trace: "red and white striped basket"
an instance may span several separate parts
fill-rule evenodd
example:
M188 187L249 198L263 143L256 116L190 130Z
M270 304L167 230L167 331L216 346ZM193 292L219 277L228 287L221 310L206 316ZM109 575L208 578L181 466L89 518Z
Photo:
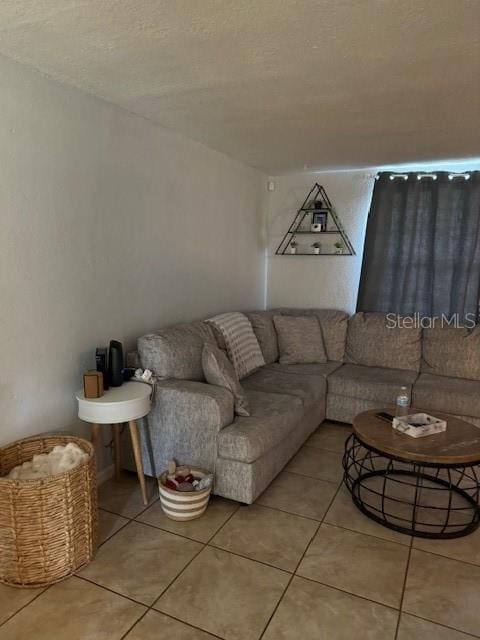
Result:
M159 491L161 506L167 517L176 521L185 521L192 520L201 516L205 511L208 505L212 487L211 486L199 491L184 492L173 490L165 486L168 473L166 470L158 478ZM200 479L209 474L209 472L203 469L195 467L189 467L191 473L195 479Z

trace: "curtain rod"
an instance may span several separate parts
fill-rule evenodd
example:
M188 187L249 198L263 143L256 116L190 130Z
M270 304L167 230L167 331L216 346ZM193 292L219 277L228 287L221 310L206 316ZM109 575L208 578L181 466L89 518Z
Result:
M461 178L469 181L471 174L467 172L452 172L448 174L448 179L451 180L458 178ZM432 172L426 173L417 173L417 180L428 178L435 180L438 178L437 174ZM410 174L404 173L398 173L394 174L390 174L389 179L392 180L399 179L408 180ZM378 180L380 178L380 174L375 175L375 180Z

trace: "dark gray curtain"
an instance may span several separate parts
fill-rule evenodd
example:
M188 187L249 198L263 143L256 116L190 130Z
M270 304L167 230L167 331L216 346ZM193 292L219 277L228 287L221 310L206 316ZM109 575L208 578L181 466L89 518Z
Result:
M389 173L381 173L375 184L367 227L360 285L357 307L358 311L392 313L411 315L417 312L425 317L458 314L462 322L466 317L478 319L480 284L480 171L471 172L468 181L461 177L450 179L448 172L436 172L437 180L425 176L419 180L417 173L409 173L407 180Z

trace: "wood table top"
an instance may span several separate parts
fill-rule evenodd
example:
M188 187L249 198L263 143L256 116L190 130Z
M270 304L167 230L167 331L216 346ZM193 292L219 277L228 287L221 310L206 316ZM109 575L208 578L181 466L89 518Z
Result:
M390 424L374 415L383 410L376 409L358 414L354 419L353 430L360 441L380 452L407 460L437 464L465 464L480 463L480 428L463 420L436 412L432 415L447 421L447 431L418 438L413 438L394 429ZM422 410L412 409L411 414ZM392 408L384 410L392 414Z

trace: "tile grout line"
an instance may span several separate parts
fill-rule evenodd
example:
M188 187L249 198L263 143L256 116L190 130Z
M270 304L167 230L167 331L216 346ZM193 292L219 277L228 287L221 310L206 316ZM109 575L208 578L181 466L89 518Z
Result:
M186 535L168 530L153 524L134 519L131 522L149 527L154 529L171 535L176 536L184 540L193 541L206 546L207 542L203 540L199 540L195 538L186 536Z
M148 605L142 602L122 593L104 585L96 582L92 579L84 576L74 574L76 575L72 576L100 588L105 590L113 594L121 597L135 604L140 605L144 607L148 607Z
M449 630L455 631L459 633L463 634L468 638L478 639L480 636L476 635L472 635L471 633L452 627L448 626L444 624L427 618L423 618L422 616L408 612L402 612L409 616L416 618L420 620L425 621Z
M154 500L153 500L147 504L148 505L144 508L137 514L132 518L131 519L133 520L139 516L143 514L155 504L160 501L158 497Z
M124 515L111 510L105 508L100 506L98 506L98 510L107 512L108 514L115 515L119 517L122 517L128 520L130 520L130 517Z
M295 576L298 569L320 528L328 511L331 507L343 483L343 479L339 484L325 511L325 513L322 519L318 524L311 538L299 560L285 587L282 594L267 621L258 639L262 640L270 624L285 596Z
M174 616L157 610L152 610L155 612L170 618L182 624L191 628L199 631L204 634L206 634L218 640L226 640L225 638L214 633L210 631L206 631L203 629Z
M29 601L9 616L2 622L0 622L0 628L13 618L21 611L26 608L42 595L48 590L49 590L52 585L47 586L41 590L41 592L36 595ZM13 589L20 588L11 586L13 587L9 587Z
M369 533L367 533L353 529L348 528L337 524L326 521L321 523L326 525L347 531L353 533L360 535L369 537L385 542L393 544L398 545L404 548L410 548L411 542L407 544L388 539Z
M365 596L357 594L352 592L315 579L300 575L295 573L294 576L306 581L321 585L330 589L370 603L379 606L389 609L398 613L401 611L395 606L374 600Z
M121 636L120 640L124 640L128 635L141 620L145 617L147 613L153 609L153 607L158 601L161 597L177 578L177 577L183 573L183 572L204 549L206 545L202 545L201 549L196 553L194 555L180 572L180 573L171 580L168 584L160 593L157 598L155 598L151 605L143 605L147 607L143 613L134 623L127 631L124 635Z
M112 539L115 535L121 531L126 527L133 521L131 520L127 520L121 527L112 533L100 543L98 545L95 555L102 546L107 542Z
M290 515L314 522L320 523L323 521L319 518L315 518L311 516L308 516L283 509L273 506L255 502L257 505L271 510L280 512L285 514ZM336 495L336 490L335 493Z
M401 618L402 614L402 609L405 593L411 556L413 545L413 536L411 536L406 566L401 596L399 606L399 611L396 628L394 636L394 640L397 640L400 627Z
M325 482L337 486L337 480L324 480L326 479L311 476L287 469L288 468L284 467L271 482L269 485L275 482L278 475L288 473L288 474L302 477L306 477L313 480L320 482ZM267 487L264 491L265 491L269 488Z
M268 505L256 501L250 505L247 506L252 506L254 505L271 510L276 511L306 520L312 521L317 523L322 522L322 518L315 518L311 516L307 516L302 514L296 513L279 508L274 506ZM338 491L333 492L336 494Z
M467 566L479 568L480 564L473 563L466 560L455 558L438 553L437 552L429 551L412 546L412 550L423 553L431 555L456 562L467 565ZM455 538L451 539L455 541Z
M293 575L293 571L279 567L279 566L267 563L267 562L256 559L250 557L234 551L221 547L209 542L206 546L211 549L218 550L232 555L237 557L251 561L266 567L275 569L289 575ZM318 529L318 527L315 530L315 534Z
M315 480L329 483L335 485L337 484L338 480L330 480L316 476L307 475L307 474L285 469L285 471L294 475L300 476L311 480Z

